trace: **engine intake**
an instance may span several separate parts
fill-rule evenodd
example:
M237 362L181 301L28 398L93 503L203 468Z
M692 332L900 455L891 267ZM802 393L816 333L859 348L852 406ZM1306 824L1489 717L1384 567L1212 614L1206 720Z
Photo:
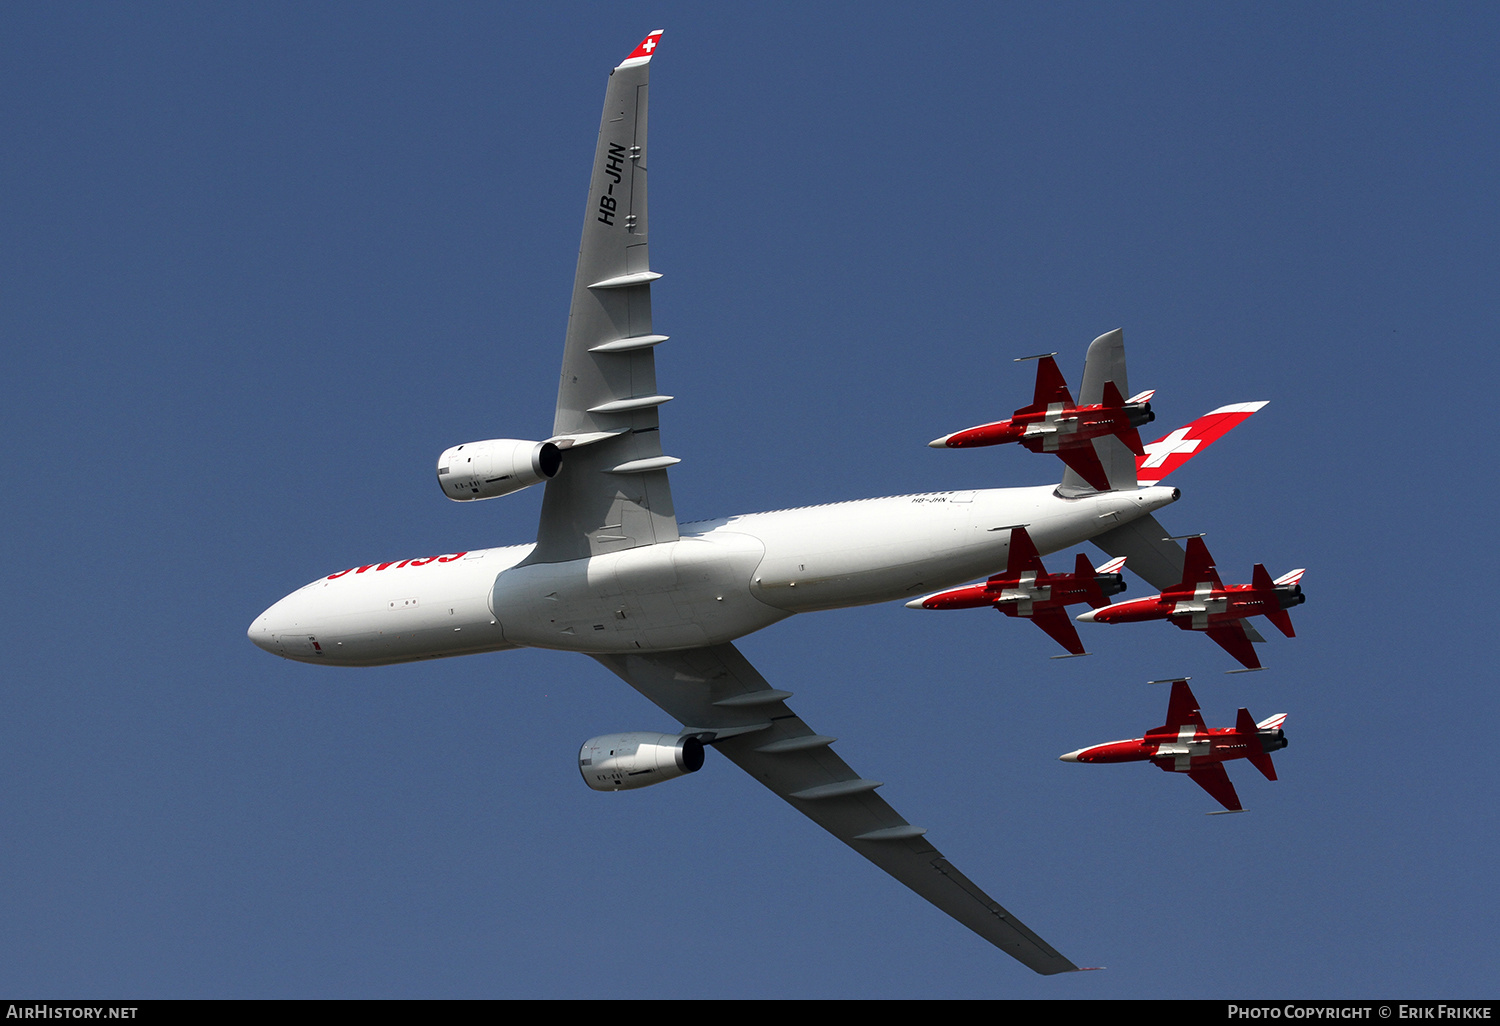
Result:
M595 791L613 791L640 788L697 771L704 763L704 746L697 737L644 732L631 732L597 737L584 742L579 754L579 767L585 783Z
M554 477L561 468L562 452L554 443L507 439L493 439L462 444L445 450L437 464L438 481L445 495L456 502L483 499L509 494Z

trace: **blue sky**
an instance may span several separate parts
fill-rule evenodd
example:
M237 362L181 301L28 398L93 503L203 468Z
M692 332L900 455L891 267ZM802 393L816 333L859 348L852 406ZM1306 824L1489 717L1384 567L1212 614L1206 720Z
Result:
M1497 16L1491 5L719 5L57 4L0 10L0 308L6 670L0 746L0 993L76 997L1494 997L1497 953L1493 631L1495 421ZM676 504L683 520L881 494L1051 482L1059 467L1016 448L937 453L924 442L1028 402L1032 371L1012 358L1051 349L1075 383L1089 339L1123 325L1135 389L1153 387L1162 432L1225 402L1266 399L1271 405L1173 478L1185 497L1160 517L1176 533L1204 531L1226 579L1309 566L1294 641L1268 631L1263 674L1236 675L1215 645L1164 625L1084 629L1091 658L1058 661L1042 632L986 612L918 613L896 604L798 617L739 643L765 676L968 875L1072 959L1107 972L1039 979L897 886L727 763L638 794L595 795L577 778L576 749L590 735L675 725L585 656L524 652L343 672L271 659L243 636L256 613L305 581L352 564L531 540L541 492L470 505L447 502L432 481L437 453L463 440L547 435L586 186L606 72L655 27L667 29L652 70L652 219L658 364ZM1145 766L1067 766L1056 755L1159 724L1168 696L1144 680L1188 673L1212 726L1289 711L1279 783L1231 765L1247 814L1223 817L1192 783Z

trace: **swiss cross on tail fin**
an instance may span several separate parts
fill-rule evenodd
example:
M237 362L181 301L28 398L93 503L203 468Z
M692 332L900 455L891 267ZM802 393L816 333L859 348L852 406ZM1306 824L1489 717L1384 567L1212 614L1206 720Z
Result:
M1137 457L1137 479L1140 486L1145 487L1157 484L1229 431L1266 405L1267 401L1226 405L1212 411L1189 424L1143 446L1144 454Z
M640 65L648 62L656 49L664 30L653 30L628 56L618 67L627 67Z

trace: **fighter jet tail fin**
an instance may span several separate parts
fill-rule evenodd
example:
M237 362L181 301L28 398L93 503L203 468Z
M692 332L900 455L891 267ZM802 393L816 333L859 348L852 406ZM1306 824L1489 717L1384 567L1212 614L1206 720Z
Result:
M1271 761L1271 754L1260 741L1260 731L1263 727L1250 717L1250 709L1242 708L1235 723L1235 731L1245 739L1245 756L1260 772L1268 780L1275 780L1277 776L1277 767ZM1281 722L1287 718L1286 712L1271 718L1280 726Z

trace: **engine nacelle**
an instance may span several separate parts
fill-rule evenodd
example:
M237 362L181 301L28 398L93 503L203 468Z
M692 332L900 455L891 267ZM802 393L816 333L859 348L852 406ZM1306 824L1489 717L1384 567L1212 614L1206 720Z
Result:
M509 494L554 477L561 467L562 452L554 443L507 439L493 439L462 444L445 450L437 464L438 481L445 495L456 501L483 499Z
M579 754L579 768L586 785L597 791L612 791L639 788L697 771L704 763L704 746L696 737L644 732L632 732L592 738L584 743Z

